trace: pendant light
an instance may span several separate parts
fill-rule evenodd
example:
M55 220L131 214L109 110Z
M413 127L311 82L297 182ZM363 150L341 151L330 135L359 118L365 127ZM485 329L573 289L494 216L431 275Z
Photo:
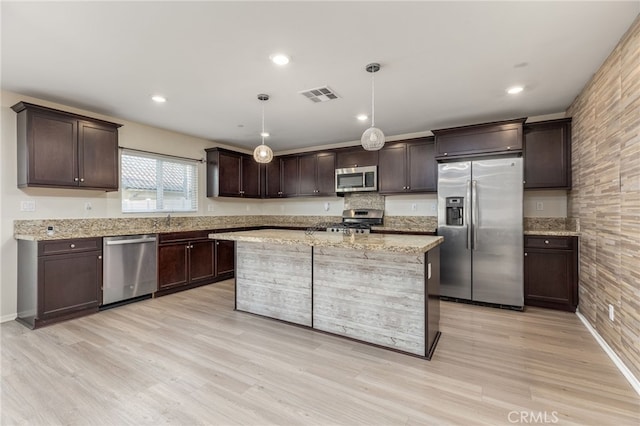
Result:
M364 131L361 138L361 144L365 150L372 151L380 150L384 146L385 140L384 133L379 129L375 127L375 117L374 102L375 98L374 73L380 70L380 64L376 63L370 63L364 69L372 75L372 90L371 127Z
M273 153L272 149L265 144L264 141L265 136L269 134L265 133L264 124L264 103L269 99L269 95L265 94L258 94L257 98L263 102L262 109L262 130L261 134L262 142L258 147L256 147L253 153L254 160L259 163L269 163L273 158Z

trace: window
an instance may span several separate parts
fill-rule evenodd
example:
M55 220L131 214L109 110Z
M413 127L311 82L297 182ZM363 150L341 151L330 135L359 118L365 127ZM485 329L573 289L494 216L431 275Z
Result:
M121 190L122 212L179 212L198 211L198 197L197 184L198 180L197 161L176 159L152 154L123 151L121 158Z

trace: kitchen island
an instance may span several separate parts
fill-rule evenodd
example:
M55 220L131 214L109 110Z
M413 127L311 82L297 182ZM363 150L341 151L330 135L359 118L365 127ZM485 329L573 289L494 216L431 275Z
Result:
M236 241L236 310L260 315L296 324L409 354L430 359L439 338L439 246L443 241L443 237L415 235L349 235L318 232L309 235L303 231L266 229L262 230L219 233L211 234L210 238Z

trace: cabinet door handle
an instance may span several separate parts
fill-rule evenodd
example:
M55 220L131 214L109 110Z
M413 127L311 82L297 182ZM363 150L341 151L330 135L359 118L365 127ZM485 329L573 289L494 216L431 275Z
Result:
M75 244L70 244L70 248L73 248L71 249L75 248Z
M529 255L525 252L524 255L526 257Z
M98 257L99 260L102 260L102 256L100 254Z
M75 177L77 178L74 178L74 181L77 182L79 181L79 178Z
M84 178L82 178L81 177L80 182L84 182Z
M219 242L216 242L216 245L219 245Z
M409 190L410 188L410 186L407 186L406 189Z
M549 240L545 240L544 242L545 244L549 244Z

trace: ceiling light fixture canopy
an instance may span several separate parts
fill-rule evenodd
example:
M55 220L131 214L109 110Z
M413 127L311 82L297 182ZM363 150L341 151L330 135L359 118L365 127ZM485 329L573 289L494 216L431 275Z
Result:
M384 146L385 140L385 135L381 130L375 127L375 109L374 111L375 99L374 72L375 73L380 70L380 64L376 63L370 63L364 69L372 75L372 97L371 120L371 127L364 131L361 138L361 144L365 150L372 151L380 150Z
M271 148L267 146L264 142L264 138L269 134L265 132L264 125L264 103L269 99L269 95L265 94L258 94L257 98L262 102L262 130L261 134L262 142L258 147L256 147L253 153L254 160L259 163L269 163L273 158L273 152Z

